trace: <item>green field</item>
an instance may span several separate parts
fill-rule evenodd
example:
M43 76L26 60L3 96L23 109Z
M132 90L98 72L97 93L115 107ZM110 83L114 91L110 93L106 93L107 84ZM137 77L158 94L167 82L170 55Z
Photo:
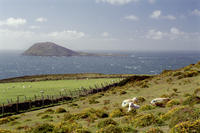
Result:
M42 96L41 91L43 91L43 95L60 95L60 93L65 94L69 91L67 90L72 90L77 89L82 87L87 88L90 86L93 87L96 85L101 85L101 83L110 83L114 81L115 82L119 81L119 78L102 78L98 79L93 79L69 80L62 80L50 81L30 82L26 82L6 83L0 83L0 104L4 103L5 104L9 101L12 99L12 101L16 101L17 97L19 97L20 101L23 101L25 99L25 95L27 99L34 98L34 95L38 96Z

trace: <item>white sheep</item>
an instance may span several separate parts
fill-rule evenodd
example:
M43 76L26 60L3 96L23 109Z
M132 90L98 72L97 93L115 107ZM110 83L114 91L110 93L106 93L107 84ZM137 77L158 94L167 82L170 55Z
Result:
M130 104L129 103L133 102L131 103L136 103L137 99L135 96L133 99L127 99L122 102L122 107L126 107Z
M129 105L128 112L129 112L133 109L139 109L141 107L139 105L135 104L132 102L130 102Z
M156 98L152 100L151 103L153 105L159 105L165 103L166 103L171 99L169 98Z

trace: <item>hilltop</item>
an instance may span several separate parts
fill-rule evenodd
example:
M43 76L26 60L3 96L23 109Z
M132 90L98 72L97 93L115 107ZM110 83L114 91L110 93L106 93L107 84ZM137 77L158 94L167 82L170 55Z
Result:
M64 47L63 47L51 42L39 42L41 43L36 43L33 45L27 50L23 53L23 55L30 56L77 56L81 55L79 53Z
M102 92L77 99L62 105L25 113L6 118L0 119L0 128L14 130L17 132L23 132L27 130L33 133L51 132L55 133L66 132L90 132L107 133L111 132L118 133L127 133L125 132L134 133L138 132L151 133L165 133L198 132L200 129L200 61L199 63L190 65L177 70L166 70L159 74L147 78L139 79L133 76L126 79L126 83L112 88L105 92ZM138 97L140 108L131 112L127 113L127 108L122 108L121 104L123 100ZM149 104L151 100L158 97L166 97L172 99L163 106L153 106Z

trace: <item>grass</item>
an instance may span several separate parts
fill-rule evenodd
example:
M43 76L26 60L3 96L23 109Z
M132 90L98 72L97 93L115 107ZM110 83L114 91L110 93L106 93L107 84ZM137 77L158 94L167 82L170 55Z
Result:
M17 96L19 96L20 101L24 101L26 95L27 100L31 99L29 98L34 98L34 95L40 96L41 98L41 91L45 92L42 94L45 95L60 95L61 92L63 95L69 92L69 90L72 90L77 89L83 87L87 89L91 86L92 87L94 87L96 85L101 85L101 83L109 82L113 81L117 81L120 79L118 78L102 78L100 79L94 79L70 80L62 80L50 81L30 82L26 82L6 83L0 83L0 104L9 102L7 100L11 101L15 101L17 100Z
M28 130L38 132L38 128L44 131L75 132L105 132L120 132L124 133L128 132L165 133L172 132L172 133L184 131L191 132L193 131L198 132L200 129L199 125L200 117L199 91L200 85L200 74L191 74L188 76L184 76L181 78L177 77L184 74L184 70L188 73L200 70L200 63L186 69L181 69L174 71L170 71L164 72L151 78L145 79L143 81L133 80L123 85L110 89L110 90L74 100L69 103L57 106L25 113L18 115L14 115L18 118L12 121L8 119L1 120L3 124L0 125L0 129L11 130L16 130L17 133L23 133ZM127 112L127 108L121 108L122 101L134 97L140 97L138 103L141 108L132 112ZM172 99L164 107L156 107L149 104L151 100L158 97L169 97ZM56 113L56 109L63 108L68 112L60 113ZM144 87L144 85L148 85L148 87ZM47 118L42 119L43 116Z

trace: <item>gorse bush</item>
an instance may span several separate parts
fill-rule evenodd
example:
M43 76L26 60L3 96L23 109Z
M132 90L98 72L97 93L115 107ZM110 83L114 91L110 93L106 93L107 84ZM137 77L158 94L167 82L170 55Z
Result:
M149 129L144 133L165 133L159 128L153 128L155 127Z
M57 113L63 113L67 112L65 109L60 107L61 108L58 108L54 111Z
M102 120L98 122L97 127L100 128L104 128L105 126L112 125L118 125L118 123L112 119L111 118L107 118L107 119Z
M39 125L32 129L31 130L30 132L33 133L52 133L54 129L54 126L50 124L46 123L45 124Z
M175 107L170 110L166 113L162 115L161 114L161 119L166 120L170 119L173 115L187 107L183 106L178 106L180 107Z
M140 107L139 110L140 111L145 111L155 109L157 107L150 105L144 105Z
M122 129L119 127L115 125L111 124L107 125L106 127L102 128L101 129L96 132L98 133L122 133Z
M9 117L1 118L0 121L0 125L5 124L9 122L13 121L19 118L20 117L12 116L7 116Z
M126 114L122 108L117 108L113 110L112 110L109 115L111 117L120 117L125 115Z
M192 122L190 121L182 122L176 125L171 129L171 133L199 133L200 129L200 119Z
M137 116L136 116L134 120L133 121L134 126L137 127L144 127L152 125L162 125L163 123L163 122L159 117L155 116L152 114L141 114Z
M180 105L180 101L176 99L171 99L173 100L168 101L166 105L167 107L171 107L175 105Z
M190 95L192 96L189 96L183 101L183 105L189 105L200 104L200 97L194 95Z
M200 118L200 109L196 109L187 107L188 108L185 108L176 112L175 114L171 116L169 123L169 127L171 127L171 128L175 126L177 124L181 122L188 121L192 121L196 120Z
M76 122L62 122L57 125L55 125L55 127L53 131L53 133L90 133L90 131L86 128L85 128L80 124Z

